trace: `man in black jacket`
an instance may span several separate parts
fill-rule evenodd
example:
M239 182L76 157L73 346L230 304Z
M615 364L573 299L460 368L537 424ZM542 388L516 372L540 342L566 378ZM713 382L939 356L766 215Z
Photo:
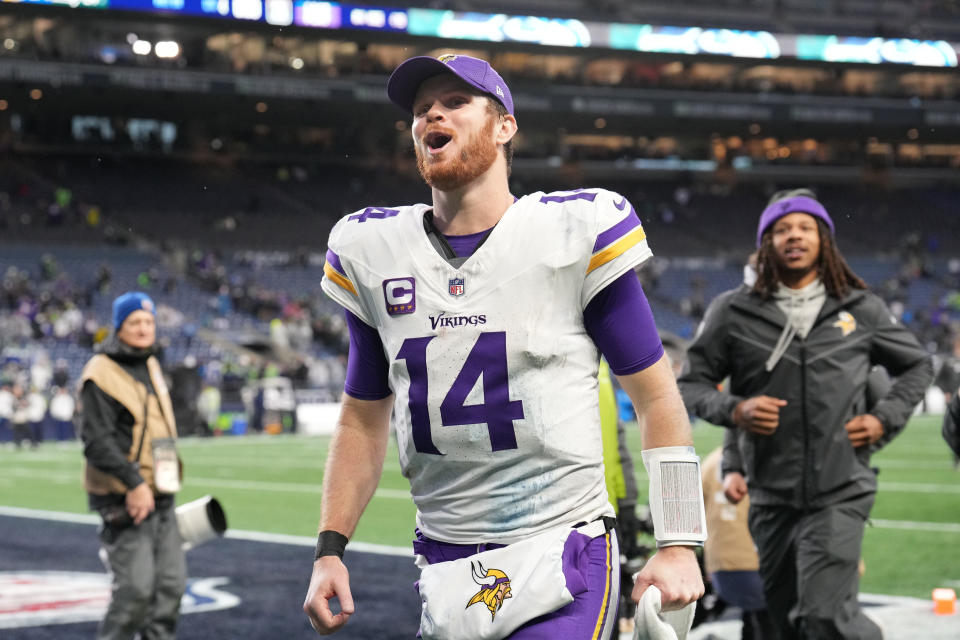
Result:
M868 463L871 450L889 441L906 421L932 379L932 361L913 335L896 322L882 301L851 271L835 245L833 220L807 189L777 194L761 216L757 234L757 282L722 294L711 305L688 353L687 364L679 382L688 409L705 420L737 431L751 498L749 526L758 548L767 603L784 639L882 638L881 630L860 610L857 599L859 583L858 569L864 526L874 501L878 481ZM867 378L874 364L883 365L897 380L885 397L867 411ZM717 385L729 376L728 390L718 392Z
M144 293L132 292L119 296L113 303L114 334L106 342L103 349L87 363L80 377L80 435L84 445L85 466L84 481L91 509L98 511L104 520L100 530L101 554L112 575L112 597L105 617L98 630L98 639L128 639L136 636L151 640L173 639L186 580L186 565L174 507L175 492L180 488L181 470L175 444L177 434L170 397L153 350L156 335L154 302Z

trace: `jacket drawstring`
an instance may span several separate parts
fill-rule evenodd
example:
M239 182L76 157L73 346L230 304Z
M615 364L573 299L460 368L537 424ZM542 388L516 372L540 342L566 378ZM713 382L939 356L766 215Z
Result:
M816 315L804 317L805 306L816 304L817 312L822 305L825 294L825 286L819 280L800 290L791 290L781 285L775 295L779 303L785 303L781 306L786 317L786 322L777 342L765 364L765 371L772 371L788 349L791 342L798 333L805 338L811 327ZM807 309L808 313L812 313L814 309Z
M765 367L767 372L771 372L787 350L791 341L797 333L797 328L788 315L787 321L774 348L766 362Z

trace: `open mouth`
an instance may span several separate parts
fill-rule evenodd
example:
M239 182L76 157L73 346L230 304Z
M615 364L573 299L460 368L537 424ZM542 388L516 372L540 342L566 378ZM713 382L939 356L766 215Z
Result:
M427 134L424 138L424 143L432 153L440 151L446 144L452 140L452 136L448 134L438 131L434 131Z
M789 248L785 251L785 255L787 259L794 258L799 258L806 254L806 249L795 247L793 248Z

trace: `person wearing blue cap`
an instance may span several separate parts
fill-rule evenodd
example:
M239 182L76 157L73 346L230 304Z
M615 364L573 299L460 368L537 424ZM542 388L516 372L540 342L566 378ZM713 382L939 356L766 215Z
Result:
M330 233L322 286L324 292L345 308L351 343L342 409L324 473L320 528L313 572L303 608L318 633L333 633L356 611L342 554L379 480L393 414L403 475L409 479L417 514L413 546L421 572L417 587L422 603L420 634L423 638L588 638L607 639L615 635L620 581L615 517L604 479L598 376L601 352L636 406L651 480L651 511L659 550L634 581L633 600L655 585L667 610L688 606L704 593L694 548L706 538L700 480L686 412L635 270L653 255L637 214L624 196L596 188L515 196L508 187L513 139L518 127L513 96L502 76L485 60L456 54L413 57L398 66L387 83L387 96L410 116L417 167L432 193L431 204L370 206L342 218ZM663 497L668 483L675 499Z
M186 583L186 564L175 512L175 494L179 490L182 471L176 448L177 431L170 397L154 348L156 336L155 307L150 297L141 292L127 292L114 300L112 311L113 332L85 366L80 377L80 433L85 455L84 483L90 508L103 517L100 529L101 555L112 576L111 600L96 636L101 639L127 639L137 637L159 639L175 638L180 602Z
M931 356L846 263L837 246L833 219L811 191L804 189L776 193L761 215L757 230L757 280L720 295L711 304L689 350L680 386L687 407L698 417L735 431L750 501L749 528L757 548L766 601L782 640L837 638L871 640L883 637L880 628L862 612L858 604L859 564L864 527L877 491L877 478L869 463L870 455L901 431L932 379ZM869 382L874 365L882 365L897 380L878 401L868 398ZM717 386L729 377L728 387L721 391Z

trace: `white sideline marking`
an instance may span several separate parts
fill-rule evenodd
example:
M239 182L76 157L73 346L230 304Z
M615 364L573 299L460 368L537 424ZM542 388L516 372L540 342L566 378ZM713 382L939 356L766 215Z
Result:
M869 519L874 527L888 529L911 530L929 532L937 532L960 533L960 523L949 523L905 521L897 520L875 519Z
M320 494L321 490L321 482L310 483L269 482L188 476L191 487L211 487L231 489L286 492ZM41 477L47 480L60 481L72 481L79 477L75 474L43 472L39 470L13 469L0 469L0 479L5 475L19 477L35 478ZM405 489L400 490L385 488L378 488L373 497L392 499L410 499L410 491Z
M237 530L239 531L226 531L225 537L233 539L311 547L315 547L318 541L315 537ZM412 547L400 547L356 541L351 541L348 546L348 550L374 554L413 557Z
M293 461L267 457L254 460L239 460L234 456L221 456L201 454L191 454L185 462L192 468L206 467L235 468L247 468L251 467L272 469L276 469L281 466L286 469L304 469L322 472L323 468L323 460L319 459L311 461ZM41 465L49 463L60 464L67 462L75 465L79 471L82 467L82 459L78 458L71 454L71 458L65 461L64 456L57 456L31 453L29 458L24 456L16 461L20 463ZM396 471L401 470L400 463L388 457L383 466L383 470Z
M879 491L886 491L916 493L931 493L935 494L942 493L960 493L960 485L921 483L899 482L881 482L879 484Z
M321 482L310 483L272 482L188 476L191 486L213 487L227 489L252 490L320 494ZM896 482L879 482L880 491L932 494L960 494L960 485L924 483ZM31 470L19 468L0 469L0 480L7 476L35 478L40 477L47 480L66 482L76 480L76 474L68 473L47 472L42 470ZM410 494L407 489L378 488L373 497L391 499L410 499Z
M79 514L73 513L33 509L9 506L0 506L0 515L6 516L38 519L86 524L99 524L101 518L94 514Z
M901 459L897 458L872 460L871 463L881 468L890 468L929 471L934 471L951 470L954 466L948 455L942 457L940 461L940 465L932 464L930 460L908 459Z
M6 506L0 506L0 516L17 517L95 525L100 523L99 516L92 514L80 514ZM311 547L315 547L317 541L314 537L241 530L227 530L225 537L232 539ZM352 551L385 555L405 556L413 558L412 547L400 547L357 541L351 541L348 548Z
M89 524L99 524L99 517L93 514L81 514L8 506L0 506L0 516L20 517ZM878 519L870 519L873 528L933 532L960 533L960 523L943 522L945 523ZM293 544L304 544L315 545L316 541L310 537L240 530L231 530L226 533L226 537L249 540ZM389 553L378 549L396 550L405 548L359 542L350 542L351 548L372 553Z

